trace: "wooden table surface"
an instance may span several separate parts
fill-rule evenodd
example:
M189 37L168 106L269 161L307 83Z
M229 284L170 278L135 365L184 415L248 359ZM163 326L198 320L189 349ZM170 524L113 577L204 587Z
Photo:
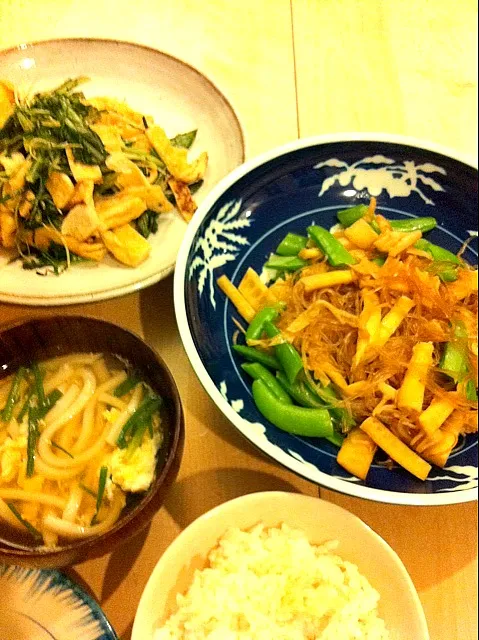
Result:
M473 0L403 0L397 3L384 0L169 0L121 0L0 0L0 49L30 41L62 37L104 37L143 43L182 58L216 81L238 110L247 136L249 157L301 136L341 131L381 131L411 135L444 144L475 159L477 146L477 3ZM62 313L82 313L110 320L143 334L165 359L179 386L186 412L187 442L180 475L165 504L146 532L111 556L77 566L69 572L93 591L122 640L128 640L140 595L151 572L162 553L179 532L203 512L233 497L261 490L287 490L317 496L318 488L262 457L221 415L200 385L184 353L175 322L171 277L142 292L107 302L60 309ZM402 558L417 588L427 616L432 640L472 640L477 637L477 504L422 508L381 505L321 490L321 497L351 510L385 538ZM35 309L0 304L0 323L17 318L58 313L58 309Z

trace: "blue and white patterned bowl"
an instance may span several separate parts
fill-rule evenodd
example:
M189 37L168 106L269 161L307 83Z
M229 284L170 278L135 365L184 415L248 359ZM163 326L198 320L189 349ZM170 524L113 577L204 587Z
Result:
M431 240L456 252L470 235L477 236L478 189L476 168L447 150L404 137L347 134L303 140L288 144L244 164L229 175L213 190L200 207L188 229L178 257L175 275L175 306L180 333L190 361L204 387L218 407L237 429L264 452L294 472L319 485L355 496L397 504L430 505L458 503L477 499L477 435L461 438L445 469L434 469L425 483L421 482L400 468L389 469L380 464L373 464L366 482L353 478L337 464L334 446L322 440L298 437L277 429L258 412L252 400L249 382L240 370L240 362L230 347L236 328L232 320L238 314L216 285L217 278L225 273L237 286L249 265L260 273L266 259L287 232L303 233L308 224L317 223L328 228L335 223L337 211L357 202L368 202L371 196L377 196L379 210L396 218L435 215L440 226L430 234ZM473 241L464 255L471 263L477 264L477 243Z
M50 570L36 570L0 565L0 640L118 640L116 634L99 606L93 599L62 573Z

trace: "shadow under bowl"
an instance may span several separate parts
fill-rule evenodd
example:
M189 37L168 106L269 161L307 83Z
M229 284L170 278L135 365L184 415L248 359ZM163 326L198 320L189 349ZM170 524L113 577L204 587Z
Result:
M0 332L0 379L10 374L22 365L76 353L102 353L126 363L139 374L164 401L161 414L164 439L158 455L155 480L147 492L129 497L127 504L116 524L106 533L90 538L72 541L53 549L23 546L9 540L0 540L0 563L39 568L56 568L71 565L101 556L109 553L145 528L162 505L169 489L177 477L183 453L185 435L184 416L180 397L175 381L161 357L139 337L133 333L109 322L81 316L58 317L31 320L5 328Z

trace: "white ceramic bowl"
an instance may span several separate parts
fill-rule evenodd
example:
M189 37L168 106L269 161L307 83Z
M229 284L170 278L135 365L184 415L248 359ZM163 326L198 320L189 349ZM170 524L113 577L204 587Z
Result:
M215 508L194 521L170 546L159 561L150 578L142 596L133 627L132 640L152 640L155 628L165 620L175 609L176 595L187 590L192 580L195 570L203 568L209 551L215 547L220 537L231 527L249 528L260 522L270 526L279 526L282 522L305 531L310 541L317 544L330 540L339 540L339 546L336 553L346 560L353 562L381 595L379 612L387 624L392 640L428 640L429 636L423 610L413 583L400 559L387 543L358 518L340 507L317 498L285 492L261 492L240 497Z

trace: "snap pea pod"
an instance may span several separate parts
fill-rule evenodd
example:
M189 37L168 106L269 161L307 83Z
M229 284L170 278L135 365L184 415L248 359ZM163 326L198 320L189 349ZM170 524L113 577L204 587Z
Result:
M274 322L277 318L279 314L279 309L272 307L265 307L257 313L251 322L245 334L246 341L261 339L264 329L265 322Z
M418 218L412 218L397 220L389 220L392 228L396 231L412 232L416 231L420 231L424 233L432 230L437 227L437 220L432 217L422 217Z
M357 425L351 414L343 407L336 406L339 399L337 394L331 385L325 386L313 386L306 377L305 383L312 392L319 396L333 417L339 424L342 427L348 430Z
M304 260L296 256L286 256L272 255L268 260L265 265L266 268L272 269L285 272L293 272L305 267L308 263Z
M268 388L271 393L281 402L285 404L292 404L291 398L271 372L262 365L258 363L246 363L242 365L242 369L255 380L261 380Z
M287 393L300 405L307 408L322 409L326 407L317 396L310 391L303 381L298 381L291 385L283 371L278 371L276 377ZM340 433L334 430L332 436L325 436L325 438L333 444L340 447L345 438Z
M258 409L262 415L274 425L283 430L296 435L310 437L333 437L333 424L329 412L325 409L313 409L295 406L291 404L287 405L279 401L276 397L267 387L262 380L254 380L252 387L253 398Z
M381 233L381 229L379 225L375 219L374 219L369 223L372 229L378 234L380 234Z
M418 249L424 251L428 253L432 256L433 260L439 262L452 263L460 266L462 263L458 256L444 248L434 244L423 238L422 238L416 242L414 246Z
M286 375L283 371L278 371L276 374L276 378L285 391L300 405L307 408L318 408L325 409L325 404L321 401L319 397L312 393L302 380L298 380L292 384L289 381Z
M1 413L1 417L3 421L7 422L11 420L13 412L14 407L18 400L20 388L20 385L26 374L28 370L24 367L20 367L15 374L13 379L11 388L4 408Z
M324 228L314 225L307 228L309 237L314 241L326 256L329 262L333 267L337 267L351 265L356 263L356 260L332 234Z
M307 238L293 233L288 233L278 246L276 250L276 254L280 256L297 256L301 250L305 248L307 244Z
M256 348L243 345L232 345L233 350L250 362L257 362L271 369L280 369L281 367L280 363L275 357Z
M360 204L338 212L337 216L340 222L343 227L348 227L350 226L362 218L367 214L369 207L363 204Z
M294 383L298 375L303 369L303 361L294 346L289 343L285 342L274 347L276 356L285 372L290 383ZM265 322L264 329L269 338L273 338L281 334L281 331L271 322Z

